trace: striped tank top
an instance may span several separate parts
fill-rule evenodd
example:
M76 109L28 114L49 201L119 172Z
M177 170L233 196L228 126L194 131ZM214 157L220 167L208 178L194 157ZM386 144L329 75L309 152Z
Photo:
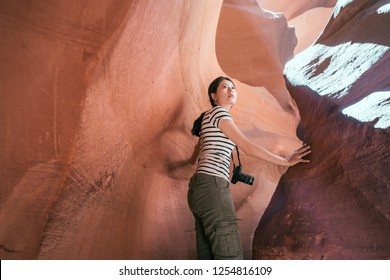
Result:
M234 149L235 145L219 128L220 121L224 119L232 120L231 116L226 110L219 106L216 106L205 112L202 122L200 133L200 149L197 170L196 168L196 173L202 173L220 177L228 181L230 176L230 159L233 148Z

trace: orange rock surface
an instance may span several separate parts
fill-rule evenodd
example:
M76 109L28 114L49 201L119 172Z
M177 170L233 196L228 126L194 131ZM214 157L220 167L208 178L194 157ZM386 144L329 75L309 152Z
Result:
M387 1L339 1L336 6L328 24L315 44L298 55L286 65L285 74L289 90L297 103L302 117L302 124L298 130L303 139L311 144L313 153L309 156L313 162L308 166L297 166L290 169L283 176L267 209L263 215L255 236L253 258L261 259L390 259L390 192L389 185L390 163L389 148L390 104L389 79L390 37L386 27L390 24L390 6Z
M330 17L337 0L315 0L317 1L309 0L292 1L284 0L258 0L259 4L263 9L271 11L277 14L282 13L286 18L289 24L295 31L296 36L298 40L297 45L294 50L294 54L301 52L315 42L318 37L321 33L323 29Z
M197 140L189 134L194 119L209 107L207 93L208 84L217 76L228 75L235 80L239 96L238 101L231 112L238 125L250 139L284 156L302 144L296 132L301 119L301 105L306 115L308 109L298 97L299 107L288 90L284 78L285 64L292 59L300 40L306 38L303 31L301 39L287 23L297 19L296 30L304 30L304 24L296 17L276 16L260 8L262 1L249 0L169 1L106 1L102 4L62 0L21 2L3 0L1 4L0 29L4 44L0 45L0 80L2 85L0 109L0 121L3 131L0 135L0 259L192 259L196 258L193 220L186 201L188 182L195 168L188 161ZM260 220L269 204L285 168L252 159L242 155L244 171L256 177L253 187L240 184L232 186L246 259L261 257L259 244L253 239ZM303 0L295 9L303 12L332 5L319 2L308 7ZM306 117L302 120L313 128L318 127L317 119L313 124ZM321 36L335 33L329 25ZM316 28L318 33L325 23L322 18ZM302 45L302 49L313 40L313 36ZM310 137L315 148L318 138ZM319 163L315 161L311 168L315 170ZM343 25L335 19L336 28Z

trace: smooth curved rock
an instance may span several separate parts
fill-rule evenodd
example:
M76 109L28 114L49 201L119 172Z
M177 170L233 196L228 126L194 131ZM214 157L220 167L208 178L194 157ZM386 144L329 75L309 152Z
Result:
M297 54L307 48L315 42L322 32L331 15L337 0L307 0L293 1L293 2L286 0L258 0L259 4L263 9L271 11L277 14L282 13L287 19L289 26L293 27L298 41L293 54Z
M188 162L197 139L189 135L193 120L208 107L207 86L217 76L226 74L218 62L215 48L218 24L225 25L219 19L223 1L207 1L133 1L126 4L115 0L104 6L94 7L55 1L43 6L36 1L29 6L25 3L6 3L0 20L4 23L2 29L8 45L2 46L2 58L7 61L2 67L6 91L3 114L1 120L7 131L2 138L2 180L7 184L2 188L0 222L0 255L5 259L195 259L194 223L186 201L188 181L194 169ZM232 112L238 125L254 140L281 154L287 154L301 144L295 133L299 118L295 105L291 102L284 84L277 86L285 92L283 98L279 100L265 88L246 85L232 75L236 82L240 98ZM246 258L251 258L253 234L261 216L270 199L280 177L287 169L251 160L243 156L246 171L258 178L253 188L238 183L232 190L235 199ZM286 41L286 52L281 47L269 65L279 69L278 80L282 80L282 62L289 52L291 57L294 43ZM23 73L21 82L14 77L16 72ZM262 11L256 19L266 22ZM288 112L283 108L290 102ZM276 42L280 40L269 34Z
M296 39L283 16L274 17L260 9L254 1L107 1L103 4L62 1L3 1L1 2L0 27L4 44L0 45L2 100L0 107L0 121L3 132L0 136L0 259L195 259L194 223L186 199L188 181L194 169L188 161L197 140L189 132L194 119L209 106L206 92L208 84L218 75L230 75L235 80L240 98L231 112L238 125L251 139L282 155L286 155L301 144L297 134L310 142L313 148L312 164L290 168L274 191L286 169L242 156L245 172L256 176L255 184L251 187L241 184L232 186L246 259L253 258L385 258L388 253L388 176L388 131L382 127L386 116L376 116L367 124L347 116L357 103L372 95L378 101L378 92L388 92L388 52L377 46L388 47L388 33L360 32L359 24L370 26L378 20L388 27L388 14L382 0L370 6L336 6L339 13L326 28L315 46L289 63L285 72L294 100L288 93L283 76L284 63L292 58ZM355 77L347 91L337 85L344 76L327 71L337 57L345 51L360 61L365 56L353 50L354 44L363 44L364 50L375 50L376 63L347 68L346 77ZM332 96L316 77L333 84L337 97ZM303 1L291 7L305 15ZM386 100L370 106L386 110ZM244 32L247 37L239 41L232 35ZM236 56L247 64L237 67ZM259 21L268 28L269 33L258 27ZM298 60L302 66L299 71L293 70ZM255 240L254 233L263 215ZM287 20L301 20L299 15ZM362 16L359 9L370 15ZM322 7L316 0L316 9ZM301 115L303 125L298 127ZM328 231L332 226L338 231ZM233 46L241 41L241 47Z
M300 16L308 11L312 10L316 8L333 8L336 4L338 0L301 0L292 2L288 0L257 0L259 4L263 9L283 13L286 18L289 21L295 18Z
M293 52L296 42L296 38L293 29L288 28L286 20L283 16L267 12L261 9L256 1L225 0L222 8L217 31L216 48L218 61L224 72L246 84L253 86L261 86L266 88L269 92L273 94L281 106L286 110L296 115L294 102L286 88L283 78L283 71L285 63L293 57Z
M390 24L390 12L382 13L388 5L388 1L350 1L344 5L337 5L330 21L317 43L300 54L287 64L285 72L290 91L297 103L302 116L302 124L299 131L307 142L311 144L313 152L310 157L312 161L310 165L291 167L282 178L272 199L259 224L254 241L254 258L265 259L390 259L390 193L389 118L389 75L388 71L390 54L390 37L386 27Z

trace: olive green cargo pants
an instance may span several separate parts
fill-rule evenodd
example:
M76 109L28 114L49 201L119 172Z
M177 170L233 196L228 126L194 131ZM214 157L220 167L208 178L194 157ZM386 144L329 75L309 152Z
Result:
M242 250L239 231L237 223L235 209L230 190L229 183L222 178L205 174L197 173L191 178L188 193L188 203L195 219L197 254L198 259L243 259L243 255Z

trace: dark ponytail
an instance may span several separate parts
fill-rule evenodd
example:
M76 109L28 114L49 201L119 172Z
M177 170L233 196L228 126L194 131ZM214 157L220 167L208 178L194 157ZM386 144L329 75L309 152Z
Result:
M204 111L194 122L193 127L191 131L192 135L199 137L200 137L201 124L205 113Z

